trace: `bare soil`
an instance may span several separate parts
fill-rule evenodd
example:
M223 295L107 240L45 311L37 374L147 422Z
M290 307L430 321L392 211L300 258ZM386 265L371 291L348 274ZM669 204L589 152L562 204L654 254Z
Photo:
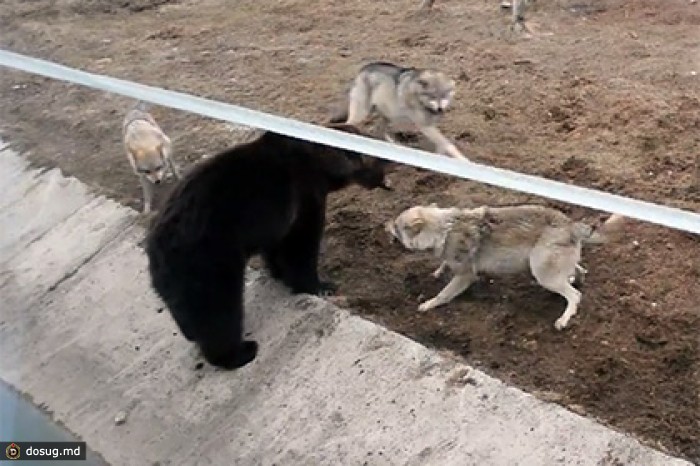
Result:
M88 70L239 104L311 122L325 122L360 65L372 58L442 69L459 81L455 106L441 128L477 161L699 212L700 208L700 6L685 0L618 0L540 1L527 13L536 31L547 33L528 39L508 31L509 13L499 11L497 1L438 0L432 12L415 14L419 1L383 2L368 0L180 0L4 0L0 9L0 46ZM553 322L565 306L562 299L538 287L530 277L487 277L448 307L418 314L417 303L437 292L445 282L429 276L438 263L426 256L411 255L389 244L381 224L408 206L427 202L465 206L535 202L556 205L577 218L596 220L603 214L403 166L391 176L398 189L393 194L350 189L332 198L322 272L338 282L351 310L428 345L463 355L467 361L527 390L591 416L700 464L700 237L644 223L632 223L622 241L586 250L583 261L589 270L580 311L565 332L554 331ZM5 139L17 143L40 166L58 166L120 202L141 209L140 190L124 156L120 138L121 119L131 100L4 69L0 71L0 128ZM174 140L177 162L183 166L238 142L246 135L232 125L158 107L153 114Z

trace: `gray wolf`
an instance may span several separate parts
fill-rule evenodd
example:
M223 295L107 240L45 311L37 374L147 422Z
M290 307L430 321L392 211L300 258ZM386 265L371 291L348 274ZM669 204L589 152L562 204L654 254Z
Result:
M152 116L146 109L145 103L139 102L131 110L127 112L123 120L123 141L127 156L133 170L139 179L144 198L144 213L151 213L153 197L153 186L161 183L168 169L177 180L181 178L180 174L174 164L171 156L172 152L172 142L156 122Z
M512 13L512 22L511 26L514 31L519 32L529 32L529 28L525 25L524 15L526 7L536 0L500 0L500 7L503 9L511 9ZM434 4L434 0L422 0L420 8L423 11L431 9Z
M160 211L155 216L145 242L152 285L166 305L185 338L196 343L209 363L227 370L246 365L257 356L258 342L243 339L244 311L244 275L247 262L252 256L260 254L272 277L280 281L295 293L321 294L335 290L333 283L320 281L317 268L324 226L327 195L354 183L368 189L385 188L385 170L389 163L379 159L266 131L255 140L239 145L200 162L176 185ZM358 130L346 125L330 125L336 130L358 134Z
M408 68L385 62L371 62L362 67L355 78L347 96L347 106L343 113L333 118L332 122L344 122L356 126L363 123L374 114L381 116L383 136L390 142L395 142L388 134L388 128L412 127L416 129L429 139L435 146L438 153L461 159L467 159L452 142L451 142L437 129L437 125L441 120L452 102L455 90L455 82L441 72L430 69Z
M524 15L526 9L530 3L536 0L502 0L500 3L501 8L506 9L510 8L512 12L511 26L514 31L530 34L530 28L526 25Z
M432 275L439 276L448 268L454 273L454 277L437 296L422 303L418 310L425 311L446 304L465 291L478 277L478 273L507 274L529 271L541 286L564 297L568 303L565 310L555 323L556 330L564 329L576 313L582 293L572 286L572 277L581 278L586 271L580 264L582 244L596 244L604 242L624 224L625 217L613 214L597 228L581 222L575 222L559 210L537 205L524 205L501 207L482 206L474 209L444 208L432 204L428 206L413 206L385 224L386 231L407 249L417 251L431 251L444 262Z

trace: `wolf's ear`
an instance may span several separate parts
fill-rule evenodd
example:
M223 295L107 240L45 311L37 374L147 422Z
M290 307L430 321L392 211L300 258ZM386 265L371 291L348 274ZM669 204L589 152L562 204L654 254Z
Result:
M489 221L482 221L479 225L478 230L479 228L479 233L482 235L489 235L493 230L494 225L493 224L488 222Z
M479 225L479 230L481 234L485 235L491 233L498 223L498 219L493 215L493 213L486 208L484 208L483 215L481 221Z
M413 237L419 234L423 229L425 225L425 221L422 217L417 217L412 219L406 224L405 229L409 236Z

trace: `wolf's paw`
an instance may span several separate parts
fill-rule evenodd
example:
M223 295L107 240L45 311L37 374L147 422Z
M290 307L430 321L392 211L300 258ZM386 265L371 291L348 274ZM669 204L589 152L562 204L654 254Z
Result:
M433 299L431 299L419 305L418 310L418 311L423 312L425 312L436 307L435 302Z
M568 318L564 318L560 317L560 318L556 320L554 325L555 329L559 331L563 330L568 326L569 320Z

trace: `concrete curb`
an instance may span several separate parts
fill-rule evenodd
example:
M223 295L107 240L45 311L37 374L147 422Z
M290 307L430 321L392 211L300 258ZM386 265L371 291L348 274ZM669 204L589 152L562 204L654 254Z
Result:
M87 441L88 445L114 465L175 464L271 464L532 465L691 465L640 444L635 439L513 388L479 371L311 296L291 296L272 280L251 271L247 292L247 329L262 346L255 362L235 372L218 371L206 365L198 370L199 355L178 333L168 314L150 289L145 257L138 244L143 234L133 211L101 197L93 197L82 184L55 171L42 173L28 169L22 159L7 149L0 152L0 187L6 195L0 203L0 288L3 298L0 323L0 378L52 411L56 419ZM122 411L126 422L116 426L114 416Z

